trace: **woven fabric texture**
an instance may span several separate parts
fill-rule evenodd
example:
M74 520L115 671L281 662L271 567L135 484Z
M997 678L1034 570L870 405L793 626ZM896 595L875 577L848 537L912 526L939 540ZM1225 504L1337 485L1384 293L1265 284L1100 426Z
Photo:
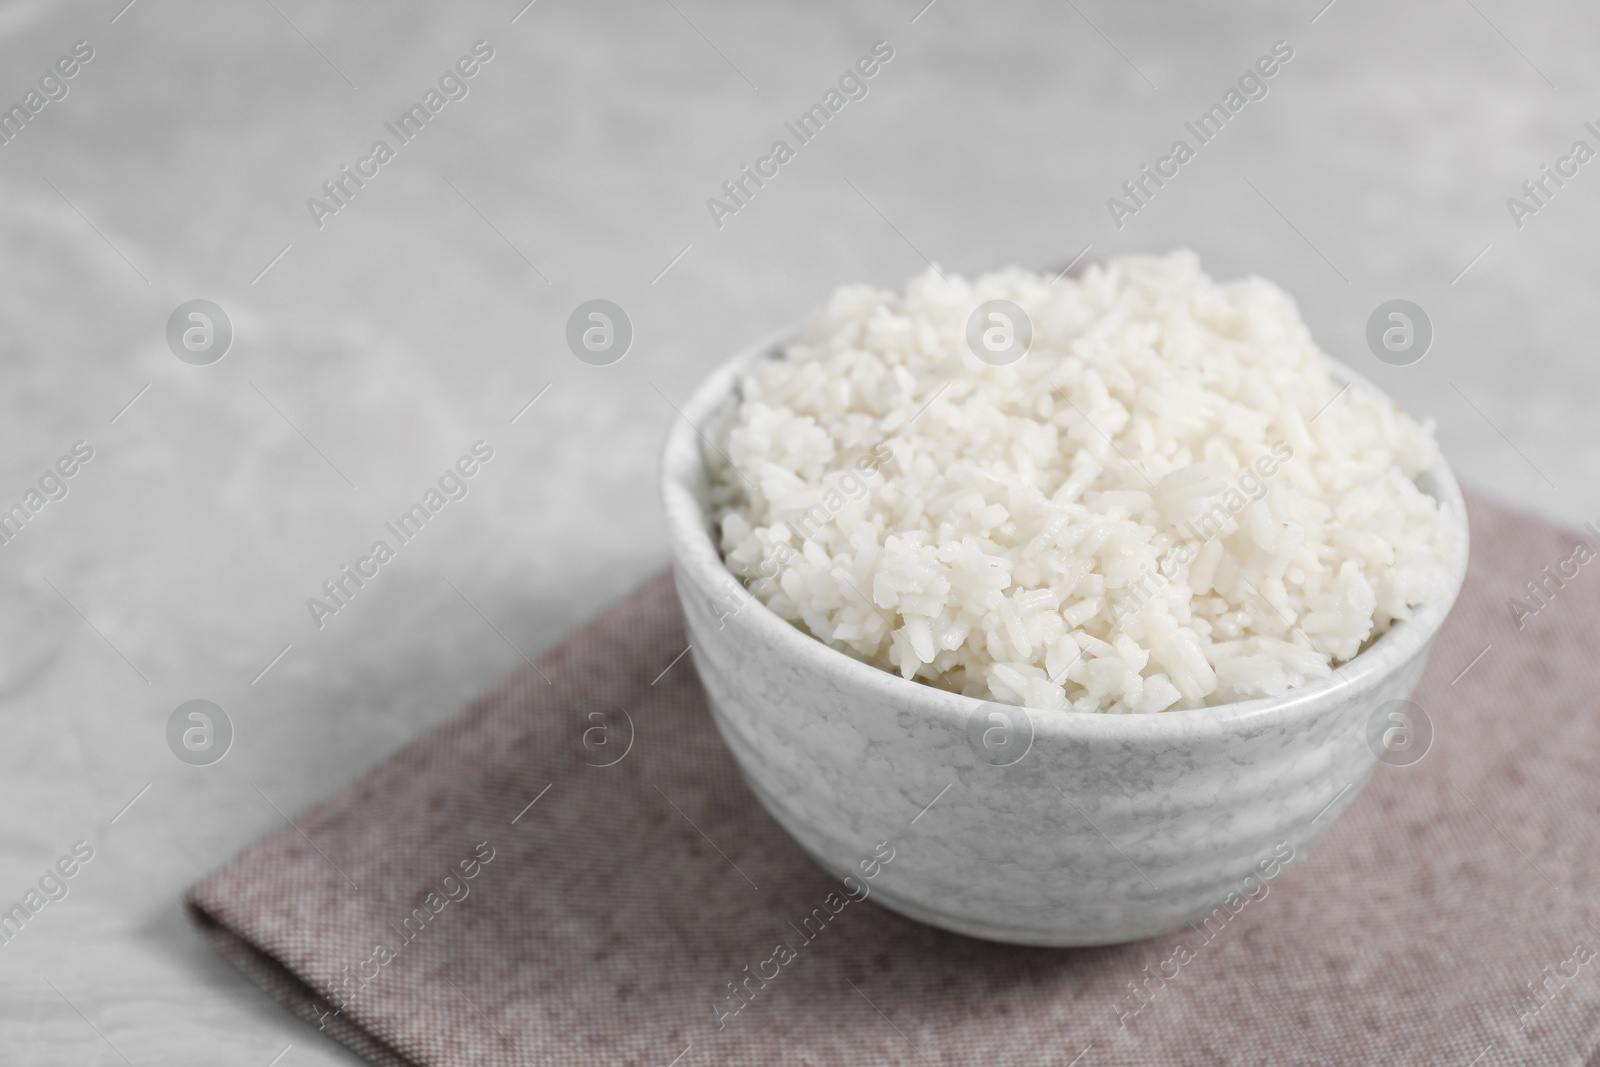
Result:
M1433 723L1432 749L1411 766L1380 765L1352 807L1228 923L1110 948L1038 950L989 944L925 927L865 901L847 903L819 934L796 925L840 888L760 809L718 737L693 670L669 576L664 575L195 887L185 901L197 928L246 975L297 1014L382 1067L619 1064L1008 1065L1414 1064L1418 1065L1599 1064L1600 916L1590 898L1600 879L1600 720L1593 712L1600 679L1592 622L1600 613L1600 563L1585 566L1519 620L1509 606L1587 539L1473 496L1471 573L1414 698ZM936 807L893 847L939 832ZM781 943L794 955L771 980L772 958Z

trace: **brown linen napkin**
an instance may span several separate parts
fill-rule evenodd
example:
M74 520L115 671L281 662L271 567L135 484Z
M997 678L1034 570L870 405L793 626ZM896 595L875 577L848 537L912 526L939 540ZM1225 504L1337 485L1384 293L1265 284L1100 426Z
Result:
M1586 897L1599 878L1600 725L1590 710L1600 679L1590 623L1600 605L1599 560L1559 584L1549 579L1581 537L1473 496L1473 556L1466 588L1414 699L1433 722L1433 747L1419 763L1379 767L1359 799L1257 899L1224 924L1110 948L1041 950L987 944L920 925L868 902L849 902L812 941L794 925L841 888L794 845L749 793L713 727L689 657L669 576L663 575L462 711L239 857L188 893L189 915L223 955L290 1009L379 1065L754 1064L1240 1064L1596 1065L1600 919ZM1545 583L1541 609L1517 620L1507 603L1530 581ZM916 831L938 833L936 808ZM771 965L780 943L796 958Z

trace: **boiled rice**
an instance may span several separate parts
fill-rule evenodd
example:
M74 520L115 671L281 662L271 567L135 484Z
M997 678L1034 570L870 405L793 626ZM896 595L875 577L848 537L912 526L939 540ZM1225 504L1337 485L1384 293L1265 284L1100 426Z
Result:
M1278 694L1328 674L1417 607L1447 594L1453 549L1445 514L1414 480L1441 460L1430 430L1359 386L1340 391L1289 295L1259 277L1217 285L1186 250L1161 257L1127 257L1089 268L1080 281L1011 269L971 281L930 271L910 281L904 296L860 286L841 288L780 355L750 369L708 452L723 559L760 601L807 633L871 665L973 697L1048 709L1141 714ZM1005 367L979 360L966 345L967 317L980 302L1004 298L1026 310L1034 333L1027 356Z

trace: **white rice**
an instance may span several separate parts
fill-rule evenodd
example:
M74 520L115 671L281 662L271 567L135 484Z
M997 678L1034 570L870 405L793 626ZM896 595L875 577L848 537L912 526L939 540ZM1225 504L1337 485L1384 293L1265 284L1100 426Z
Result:
M1259 277L1218 285L1203 274L1193 252L1126 258L1088 269L1081 281L1010 270L969 281L928 272L910 282L904 297L862 286L840 288L784 353L751 369L709 455L725 562L771 610L834 648L901 676L976 697L1039 708L1141 714L1274 695L1330 673L1417 606L1446 594L1454 547L1441 509L1413 480L1440 461L1430 430L1359 387L1340 392L1289 295ZM965 343L968 314L987 299L1009 299L1029 314L1034 336L1027 356L1005 367L978 360Z

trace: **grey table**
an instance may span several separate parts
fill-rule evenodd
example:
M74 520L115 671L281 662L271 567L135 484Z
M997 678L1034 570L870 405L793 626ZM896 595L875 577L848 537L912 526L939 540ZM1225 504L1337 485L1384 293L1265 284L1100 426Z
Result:
M185 886L426 727L666 563L654 484L657 445L695 380L747 339L801 316L843 280L897 285L931 260L960 273L1190 245L1218 278L1259 271L1291 290L1320 341L1436 425L1443 448L1468 482L1572 525L1600 516L1591 415L1600 382L1593 289L1600 164L1558 163L1599 115L1591 56L1600 10L1573 2L1523 9L1506 0L1114 5L909 0L859 5L714 5L702 0L432 4L12 0L0 8L0 99L28 112L0 153L4 400L0 428L0 508L59 488L0 550L0 909L19 902L78 841L94 853L0 950L0 1059L8 1064L349 1063L354 1057L279 1011L189 931L177 903ZM1280 39L1294 58L1119 229L1107 204ZM494 451L453 500L329 618L306 606L478 440ZM708 204L880 39L894 56L734 214L715 220ZM1363 341L1369 313L1396 296L1422 305L1437 333L1426 359L1404 368L1379 364ZM580 362L563 340L571 311L597 297L624 307L636 333L625 359L606 367ZM175 708L200 698L223 708L235 735L225 760L199 767L175 759L166 731ZM202 366L177 359L165 336L169 315L199 297L222 308L235 334L225 358ZM387 131L481 40L493 57L445 81L438 108L406 142ZM1578 170L1529 214L1506 206L1547 164ZM94 455L58 481L45 473L80 440ZM80 40L93 56L46 77Z

